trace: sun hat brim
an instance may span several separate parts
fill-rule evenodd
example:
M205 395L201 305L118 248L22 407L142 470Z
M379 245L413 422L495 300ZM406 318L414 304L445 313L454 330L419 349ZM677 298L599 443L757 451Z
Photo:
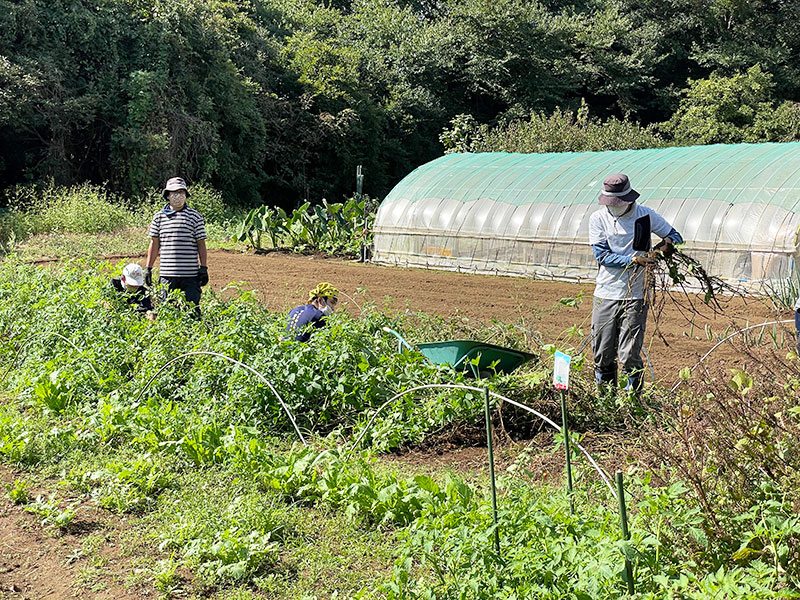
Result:
M640 194L635 190L631 189L628 193L623 196L618 196L601 193L598 198L600 205L609 206L621 206L633 202L639 198Z
M141 287L144 282L142 277L141 281L137 278L133 276L128 276L122 275L121 278L123 284L135 287Z
M169 192L177 191L182 190L186 192L187 199L191 195L188 189L184 180L180 178L173 178L168 181L162 193L163 197L166 199Z

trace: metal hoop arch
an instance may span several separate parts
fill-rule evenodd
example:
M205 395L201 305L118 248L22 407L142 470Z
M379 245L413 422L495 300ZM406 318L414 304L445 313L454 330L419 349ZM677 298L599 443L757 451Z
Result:
M198 355L205 355L212 356L224 359L243 368L259 377L269 388L279 401L284 411L287 415L303 445L308 446L306 441L297 425L295 420L285 403L272 384L261 373L242 362L220 353L208 351L192 351L180 355L172 359L163 365L150 379L134 400L134 404L139 401L144 394L150 387L154 380L170 365L189 356Z
M394 401L410 393L424 389L460 389L485 393L485 388L455 384L429 384L411 388L397 394L388 400L377 409L349 450L349 453L353 452L369 430L379 414ZM499 394L489 391L490 396L500 399L535 415L561 433L562 428L549 418L534 409ZM574 440L570 443L578 447L598 473L603 481L609 489L614 498L618 498L609 477L586 450Z

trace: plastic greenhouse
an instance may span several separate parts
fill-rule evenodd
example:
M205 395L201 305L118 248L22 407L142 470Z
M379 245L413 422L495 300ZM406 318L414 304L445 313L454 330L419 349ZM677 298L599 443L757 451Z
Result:
M639 201L659 212L685 237L688 253L700 260L709 272L727 279L757 284L764 280L784 279L797 274L798 234L800 227L800 143L702 146L603 152L536 154L485 153L447 155L421 166L402 180L381 203L375 222L374 262L381 264L575 280L595 277L597 265L588 242L588 216L598 208L597 197L605 175L625 172L641 196Z

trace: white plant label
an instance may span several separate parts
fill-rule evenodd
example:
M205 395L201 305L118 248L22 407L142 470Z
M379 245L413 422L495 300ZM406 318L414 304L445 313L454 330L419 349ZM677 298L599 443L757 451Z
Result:
M556 351L554 359L554 376L553 383L556 389L563 390L567 390L568 388L570 367L571 357L568 355L559 351Z

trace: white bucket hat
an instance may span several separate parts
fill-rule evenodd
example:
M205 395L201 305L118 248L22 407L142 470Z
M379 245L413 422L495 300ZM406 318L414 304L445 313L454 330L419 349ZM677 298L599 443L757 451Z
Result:
M168 180L162 193L163 197L166 199L169 192L181 190L185 191L187 198L190 197L190 194L184 179L177 177L173 177Z
M123 284L136 287L141 287L144 282L144 274L141 266L135 263L132 263L125 266L122 272L121 280Z

